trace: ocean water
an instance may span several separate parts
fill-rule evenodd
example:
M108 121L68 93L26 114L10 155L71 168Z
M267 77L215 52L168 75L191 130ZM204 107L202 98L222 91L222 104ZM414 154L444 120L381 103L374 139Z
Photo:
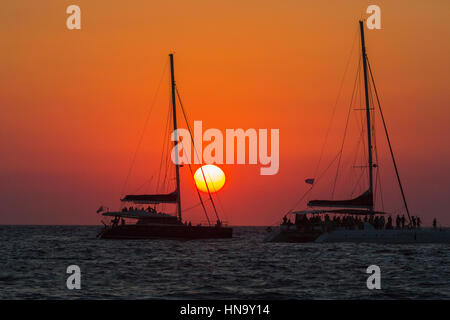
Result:
M101 227L72 226L0 226L0 299L418 299L450 299L450 245L322 244L294 244L262 243L266 229L259 227L235 227L233 239L190 241L160 240L100 240L95 237ZM381 290L368 290L366 284L367 277L366 268L373 263L381 268ZM66 286L67 277L66 268L74 264L81 268L81 290L68 290Z

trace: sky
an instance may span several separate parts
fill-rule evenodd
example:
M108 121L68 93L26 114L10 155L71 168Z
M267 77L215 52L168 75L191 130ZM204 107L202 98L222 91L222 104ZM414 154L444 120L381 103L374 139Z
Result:
M450 69L450 24L447 16L450 6L449 1L299 1L251 0L205 1L179 0L169 1L33 1L18 0L2 3L0 13L2 48L0 54L0 224L58 224L99 225L101 219L95 212L100 205L117 208L123 191L131 194L150 179L147 192L151 192L158 174L169 100L168 53L174 52L177 84L191 121L202 120L204 128L280 129L280 165L278 175L261 176L259 165L220 165L226 175L226 185L215 196L221 216L231 225L267 225L277 223L288 209L303 209L305 203L295 204L310 187L303 181L314 176L320 158L321 172L339 151L358 61L358 20L369 16L365 12L368 5L377 4L381 9L381 30L366 30L366 44L411 213L422 217L426 225L436 216L440 224L450 224L449 118L450 92L448 77ZM378 126L377 138L386 211L401 212L402 203L382 133ZM183 207L198 205L192 178L186 166L181 169ZM71 3L81 7L81 30L68 30L66 9ZM335 171L331 171L330 179L313 191L316 198L328 198ZM203 221L202 211L197 208L183 214L187 220ZM336 197L349 195L349 187L342 175ZM134 152L140 145L133 165ZM329 125L336 104L336 113ZM143 130L150 111L147 127ZM349 131L349 137L358 133Z

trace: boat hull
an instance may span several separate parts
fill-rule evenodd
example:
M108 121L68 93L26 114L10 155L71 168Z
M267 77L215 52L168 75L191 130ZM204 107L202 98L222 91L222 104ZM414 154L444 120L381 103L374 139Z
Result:
M140 225L137 224L133 225L121 225L113 227L108 227L102 230L97 236L98 238L105 239L173 239L184 240L207 239L213 239L232 238L232 228L226 227L193 226L177 225Z
M338 230L328 233L323 234L314 241L318 243L334 243L341 242L364 243L377 243L390 244L413 243L450 243L450 230L443 229L439 230L427 229L409 229L399 230L393 229L391 230Z
M413 243L450 243L450 229L405 229L379 230L375 229L367 230L334 230L330 232L315 232L315 233L292 230L281 230L279 229L274 231L266 237L265 242L290 242L301 243L305 242L326 243L337 243L341 242L354 243L377 243L390 244Z

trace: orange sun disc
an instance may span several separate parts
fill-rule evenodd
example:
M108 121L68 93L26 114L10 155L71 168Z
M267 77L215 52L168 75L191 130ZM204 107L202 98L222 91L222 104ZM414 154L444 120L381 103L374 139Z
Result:
M224 186L225 182L225 175L223 171L217 166L213 165L204 165L196 170L194 177L195 182L198 189L203 192L208 192L209 187L209 192L213 193L218 191ZM205 182L206 179L206 184Z

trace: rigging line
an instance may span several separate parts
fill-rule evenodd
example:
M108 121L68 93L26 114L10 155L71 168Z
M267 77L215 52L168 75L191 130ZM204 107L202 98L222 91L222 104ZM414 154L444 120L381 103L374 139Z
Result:
M376 199L378 197L377 190L378 188L380 196L381 204L382 211L386 211L384 209L384 199L382 190L381 175L379 161L380 163L378 152L377 138L375 122L375 112L374 108L375 104L373 90L371 86L369 84L369 94L372 106L373 106L373 110L370 112L372 113L371 118L373 122L372 123L372 128L375 156L375 160L377 165L376 169L375 196Z
M381 177L381 171L379 163L378 154L378 149L375 149L377 161L377 178L379 186L380 196L381 201L382 211L386 211L385 210L383 191Z
M334 195L337 182L338 179L340 166L342 158L343 150L345 142L346 135L348 127L349 118L351 113L351 107L350 105L347 117L346 124L344 131L344 135L339 153L339 158L337 166L337 169L333 185L333 187L331 195L331 199L334 199Z
M380 195L382 211L386 211L383 209L385 208L384 203L384 199L382 189L381 175L379 167L379 164L377 167L377 183L379 186Z
M200 192L196 186L196 188L197 194L200 200L200 203L202 207L208 222L208 225L211 226L211 223L208 215L207 212L204 202L201 196ZM194 174L190 163L189 166L188 164L191 174L191 176L194 177Z
M126 177L125 182L122 188L121 195L123 195L125 191L130 176L136 160L137 154L139 150L141 144L148 124L149 119L155 105L157 96L163 80L168 63L169 62L166 62L158 85L148 112L145 121L144 126L132 159L131 165L129 169Z
M366 131L366 122L365 115L362 111L360 114L360 120L361 130L362 130L361 134L364 135ZM367 139L365 137L361 139L362 145L362 152L363 152L362 156L366 159L368 159L368 149L366 146L366 141ZM363 101L362 103L363 97L363 86L361 77L360 76L359 84L360 104L361 105L363 105ZM366 180L367 176L367 172L364 172L364 170L368 171L365 168L362 172L366 174L364 180ZM367 182L368 184L368 179Z
M168 149L167 144L167 142L164 146L164 150L162 154L162 163L161 175L162 173L161 179L162 179L158 185L158 192L166 192L167 190L167 179L169 170L168 168L168 164L167 155L168 151L165 151Z
M150 184L153 179L153 176L151 176L150 179L148 179L142 184L133 192L137 192L136 193L138 192L145 186L148 184Z
M350 170L356 166L356 161L359 154L359 148L360 142L359 140L354 154L354 159L351 165ZM358 185L359 181L359 177L358 179L356 179L354 186ZM350 197L353 197L354 193L354 189L353 188L351 194L350 192ZM362 169L361 171L363 171ZM353 175L352 176L353 178Z
M192 136L192 132L190 127L186 113L177 87L176 86L176 91L178 99L180 103L181 108L189 131L190 132L191 140L194 146L194 151L196 155L198 160L199 160L198 153ZM210 192L203 168L202 169L202 166L200 167L207 191L216 216L218 220L219 221L221 220L220 219L214 202Z
M370 122L372 147L372 170L375 170L375 166L378 162L377 142L376 138L375 119L374 111L375 105L373 98L373 91L369 80L368 85L367 91L369 103ZM373 192L373 200L376 204L378 197L379 179L378 170L376 170L375 178L375 182Z
M362 128L360 128L360 135L355 149L353 161L352 163L352 167L355 167L358 159L358 155L359 155L361 149L360 146L361 145L363 140L364 140L364 129ZM361 170L361 173L357 180L356 180L354 188L353 188L351 193L350 196L351 197L353 196L356 189L356 187L358 187L360 183L360 180L362 176L363 173L364 175L364 170ZM356 120L358 125L359 123L360 125L359 121Z
M192 134L185 110L181 100L179 92L177 87L175 87L175 88L180 105L182 112L183 112L184 118L191 136L191 140L194 146L194 151L196 155L198 160L199 160L198 152L197 152L193 139ZM203 200L201 196L200 192L196 186L196 188L197 194L201 203L204 213L207 219L209 225L211 225L211 223ZM217 219L220 220L209 190L206 180L204 176L203 169L201 169L203 175L210 199L214 209ZM192 178L194 178L194 175L191 164L189 162L189 169L191 173ZM183 141L180 142L183 143Z
M338 178L341 160L345 141L350 117L352 108L352 105L357 85L358 76L360 72L360 62L359 60L357 74L355 80L351 98L347 115L346 123L344 131L344 134L340 150L340 154L335 178L332 191L331 198L334 199L334 196L336 185Z
M352 47L349 54L345 68L343 77L342 77L335 104L333 108L332 114L329 121L325 138L321 150L318 163L315 169L314 174L314 179L317 174L323 157L323 155L328 138L336 111L338 102L341 94L344 82L353 53L358 33L358 29L356 29L355 34L353 40ZM312 190L316 183L314 183L302 196L296 203L288 213L294 209ZM335 161L337 157L334 158L330 164L324 171L323 174L330 168L331 164ZM317 177L316 182L319 180Z
M164 161L163 170L164 175L163 176L162 184L161 189L160 189L162 193L167 192L172 192L174 186L173 185L169 185L168 180L169 171L172 166L170 166L170 158L169 151L171 143L170 144L170 139L168 139L169 132L170 130L168 122L167 121L166 132L164 137L165 145L163 142L163 153L161 157L161 161ZM170 101L169 104L169 108L168 121L171 117L172 111L172 109L170 106ZM166 203L162 203L162 209L166 209ZM159 190L159 185L158 188Z
M162 183L158 184L158 191L162 193L169 192L173 191L174 186L169 184L170 180L168 179L169 171L171 167L169 161L170 156L169 155L169 151L171 143L168 137L170 133L169 120L171 119L172 109L170 105L170 100L169 103L168 114L162 147L163 149L161 157L160 168L160 172L162 175ZM165 210L166 206L166 202L162 204L162 209Z
M361 113L355 113L355 117L354 118L356 123L357 129L358 127L360 131L360 135L358 140L355 153L355 157L353 162L353 166L357 165L356 164L357 158L359 154L360 146L364 141L364 128ZM361 105L361 90L360 81L361 83L360 74L362 72L359 72L357 81L359 82L357 84L358 88L357 90L358 92L355 98L356 100L359 96L359 105ZM365 148L364 146L363 144L363 148Z
M358 154L362 149L362 158L366 157L366 151L364 135L365 129L363 113L356 113L359 114L359 119L355 118L358 126L360 130L360 135L358 143L358 148L357 153L354 160L354 166L356 163ZM363 105L362 104L362 88L361 81L362 83L361 76L360 67L358 66L359 71L358 78L358 91L357 98L359 98L359 106ZM365 176L365 169L363 168L352 189L351 196L353 196L358 187L361 187L361 181L363 176ZM359 66L361 61L361 53L359 57ZM361 145L361 149L359 149L359 145Z
M287 214L293 211L296 206L303 200L305 199L306 195L310 193L312 190L314 185L312 185L292 207L286 214ZM315 184L319 181L320 181L323 176L333 164L335 162L339 155L339 152L335 157L330 163L326 169L316 178L314 184Z
M197 204L190 207L186 208L183 209L184 212L191 210L201 205L199 204L201 203L197 203ZM209 226L210 224L208 220Z
M172 162L170 149L172 145L169 139L167 141L165 160L164 167L165 173L163 183L163 189L164 187L167 192L172 192L173 189L176 188L176 171L175 173L176 168L173 166L173 162ZM172 183L172 185L169 184Z
M364 170L361 170L361 172L359 178L358 178L354 187L351 194L353 197L353 195L355 192L357 188L358 187L362 184L360 184L361 182L361 178L366 175L365 174Z
M328 138L331 128L336 111L339 99L343 88L344 82L353 53L358 33L358 28L355 33L355 34L352 45L346 65L343 77L342 77L338 93L332 113L328 126L324 142L322 146L320 154L318 163L314 172L314 175L317 175L323 156L323 155Z
M348 176L352 178L352 182L354 182L354 168L356 167L356 163L358 158L359 153L359 149L361 142L361 138L358 138L357 142L354 149L353 148L352 156L348 158L351 160L350 163L350 164L347 170L348 172ZM351 198L353 195L353 191L350 195Z
M363 129L360 125L359 127L359 130L360 132L356 147L355 148L355 149L357 153L354 160L353 165L356 165L357 157L358 153L359 155L360 146L362 143L364 139L364 127ZM359 121L360 120L355 118L356 125L359 125L362 123Z
M214 194L221 209L223 214L225 215L226 219L228 219L228 216L225 210L221 200L217 193L217 191L213 183L211 186L214 192ZM205 173L202 167L200 167L200 168L206 185L205 174ZM210 200L214 208L215 204L212 197L213 194L210 193ZM211 181L213 180L209 172L206 172L206 174L210 180ZM218 214L216 214L216 215L219 220Z
M361 135L362 151L362 155L366 160L368 157L368 152L366 146L366 139L363 137L366 129L366 117L364 112L359 113L360 117L360 121ZM358 80L359 106L360 106L364 105L363 98L364 100L363 85L364 87L363 82L362 76L360 71ZM361 63L362 58L362 54L361 52L359 63ZM363 169L362 173L366 173L363 171L368 169ZM361 179L357 182L360 183Z
M170 128L169 121L172 117L173 112L171 98L170 98L168 102L168 116L166 124L166 129L164 137L165 145L163 145L164 154L163 155L164 157L160 160L164 160L164 171L163 184L162 182L163 189L162 187L163 192L171 192L173 188L173 186L169 185L167 183L170 172L169 171L173 166L170 165L170 162L171 158L169 152L170 149L172 144L169 137L170 133ZM168 95L171 97L171 94ZM164 190L164 186L166 187Z
M167 143L165 142L167 138L168 134L168 125L171 112L170 103L169 101L169 106L166 119L166 123L164 131L162 148L158 176L156 188L156 192L158 192L160 184L160 181L162 169L163 159L165 158L167 147Z
M305 198L312 190L314 186L313 184L302 196L291 208L291 209L287 211L284 215L285 216L293 211L298 204L305 199ZM317 179L314 180L319 181L328 170L333 164L336 160L338 158L339 154L337 154L334 159L333 159L325 170L321 173ZM276 224L278 222L282 220L278 219L272 224Z
M365 142L364 135L364 129L361 125L360 130L360 137L358 141L358 146L357 152L356 152L353 164L354 167L358 158L358 154L360 153L360 150L363 150L362 156L364 157L365 155L364 151L365 149L364 140ZM364 175L365 177L365 172L363 167L362 169L359 176L356 181L351 193L351 197L352 196L354 195L357 188L361 186L361 180ZM362 145L362 149L360 148L359 147L361 145ZM357 123L360 124L362 123Z
M407 203L402 184L400 178L393 151L389 136L387 127L382 110L378 94L375 83L374 78L370 64L369 60L368 62L369 70L371 77L372 82L374 89L376 98L380 113L386 136L390 151L391 156L395 170L400 189L405 208L409 219L410 224L411 222L411 218L408 207Z
M197 187L195 187L198 196L205 215L208 222L208 225L211 226L211 223L209 217L207 213L206 206L205 208L204 202L201 196L200 192ZM191 176L194 180L194 175L191 164L189 163L188 162L188 166L191 173ZM182 146L183 151L184 150L183 143L182 139L180 142ZM187 209L183 210L186 211L186 210ZM181 101L180 104L181 106ZM206 180L205 183L206 185ZM194 182L195 184L195 181Z
M353 169L356 165L358 158L361 142L364 138L364 129L358 118L358 113L354 113L355 117L354 118L357 126L360 130L360 134L353 152L353 160L349 168L348 169L348 175L352 177L353 179ZM358 97L358 92L360 95L360 73L361 75L359 64L358 66L358 72L356 80L357 92L354 97L355 101ZM356 180L353 188L351 194L350 192L350 197L353 197L353 195L356 189L359 185L360 184L361 174L360 174L358 178ZM364 171L361 172L364 173Z
M170 166L170 160L169 152L166 152L165 167L164 165L165 170L165 173L163 182L163 186L167 185L168 178ZM167 191L168 191L168 189L164 189ZM172 178L172 180L174 179L176 178ZM168 187L170 187L169 185Z

